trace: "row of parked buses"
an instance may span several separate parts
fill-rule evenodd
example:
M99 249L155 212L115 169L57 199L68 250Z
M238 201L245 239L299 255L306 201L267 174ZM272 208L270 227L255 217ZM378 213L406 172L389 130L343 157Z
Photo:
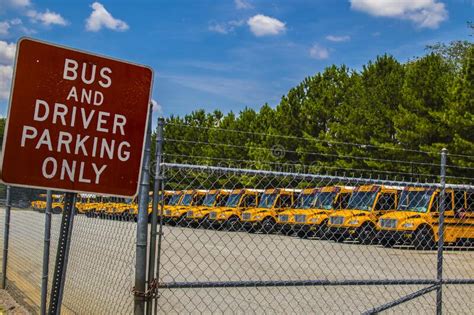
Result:
M341 242L349 239L365 244L380 243L388 248L396 244L410 244L419 249L431 249L435 247L438 237L440 190L416 187L403 187L371 185L357 187L339 186L331 186L299 190L299 189L280 188L261 190L256 189L216 190L193 190L170 192L165 197L163 218L164 224L197 227L219 227L234 231L244 230L250 232L295 234L301 237L316 237ZM474 190L449 188L445 190L445 225L444 242L449 243L459 243L474 238Z
M332 186L303 189L276 188L263 190L247 188L232 189L165 191L160 195L163 205L162 222L167 225L188 227L217 228L235 231L294 234L302 238L313 237L337 241L352 240L365 244L380 243L388 248L396 244L410 244L419 249L429 249L434 248L438 239L440 189L373 185L365 185L356 187L342 186ZM459 187L445 189L445 225L444 242L449 243L460 243L474 238L474 190ZM138 211L136 200L129 200L121 198L109 198L92 195L79 195L76 205L77 211L91 217L117 218L127 220L136 218ZM60 212L62 208L61 196L53 196L53 212ZM32 207L38 209L45 209L45 201L34 201ZM147 209L151 217L151 203Z
M116 197L109 197L90 194L78 194L76 201L76 212L82 214L93 217L99 216L102 217L112 217L125 218L128 216L132 217L138 213L138 207L135 200ZM53 194L52 197L52 203L51 210L53 214L58 214L63 212L63 195ZM46 194L41 194L39 199L31 202L31 208L40 212L44 212L46 208Z

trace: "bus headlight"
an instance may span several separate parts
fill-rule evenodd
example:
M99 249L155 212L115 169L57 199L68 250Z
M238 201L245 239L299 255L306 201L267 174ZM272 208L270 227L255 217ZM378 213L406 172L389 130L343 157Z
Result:
M359 221L355 219L356 220L350 220L349 223L351 225L356 225L360 222Z
M403 224L403 227L406 228L412 228L414 227L414 223L412 222L407 222Z
M317 223L319 218L317 217L315 217L311 219L310 222L313 223Z

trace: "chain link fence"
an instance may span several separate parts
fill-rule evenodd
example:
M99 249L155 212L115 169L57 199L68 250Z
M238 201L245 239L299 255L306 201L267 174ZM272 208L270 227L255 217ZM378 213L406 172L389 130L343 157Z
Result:
M75 218L62 306L62 311L78 314L124 314L133 312L133 299L132 290L134 277L135 255L136 223L128 217L115 215L112 210L117 211L119 205L114 198L85 196L78 200ZM11 187L11 199L10 226L7 272L7 289L15 299L33 313L41 313L41 287L43 276L43 252L45 237L45 223L46 191ZM62 201L62 194L53 194L51 225L51 235L48 288L52 286L52 273L54 269L61 221ZM0 210L0 224L4 227L5 209L3 206ZM89 205L89 209L82 208L81 203ZM4 236L2 232L2 244Z
M408 296L420 294L419 297L392 309L397 312L414 313L436 313L436 288L439 263L437 252L439 204L443 189L439 184L366 179L346 177L179 164L166 164L165 169L165 189L174 192L178 197L169 199L163 209L163 234L160 264L160 296L158 303L162 312L223 312L230 309L240 312L315 313L359 313L375 311L380 307L401 302ZM446 219L445 279L473 282L474 276L472 246L468 239L474 237L474 226L467 229L463 225L474 224L471 187L459 185L450 185L445 189ZM472 309L472 291L466 286L450 285L444 289L444 309L451 313L470 313Z

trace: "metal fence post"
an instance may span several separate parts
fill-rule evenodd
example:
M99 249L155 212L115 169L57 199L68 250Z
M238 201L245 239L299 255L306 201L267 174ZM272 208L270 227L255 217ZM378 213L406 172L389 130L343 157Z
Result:
M440 179L441 189L439 201L439 221L438 236L437 265L437 275L438 287L436 295L436 311L438 315L442 315L442 292L443 270L443 261L444 239L444 226L445 198L446 174L446 167L447 149L443 148L441 152L441 164Z
M64 198L64 207L62 217L57 249L55 267L53 277L50 300L49 309L48 314L61 314L62 302L67 271L70 246L72 239L72 232L75 213L75 206L77 194L72 192L66 192Z
M50 248L51 226L51 218L52 198L52 194L51 190L47 190L47 196L45 214L45 222L44 239L43 260L42 273L43 273L42 277L41 294L41 315L45 315L47 311L47 294L48 284L49 266Z
M4 235L3 253L2 270L1 288L6 290L6 280L8 255L9 245L10 220L11 210L11 196L10 191L11 187L7 185L6 190L6 197L5 212Z
M141 179L140 181L138 214L137 223L136 263L135 272L135 285L134 289L135 293L134 302L134 314L141 315L145 313L146 288L147 262L147 240L148 218L149 183L150 176L149 173L151 139L152 108L150 104L150 112L148 122L145 145Z
M159 281L155 277L156 250L158 215L158 206L160 199L161 176L161 164L162 150L163 134L164 120L160 117L158 120L156 140L156 151L155 170L154 179L153 196L151 225L150 236L149 268L148 275L150 281L154 280ZM153 306L157 309L157 303L156 299L149 299L147 302L147 314L152 314ZM161 192L161 198L164 198L163 192Z

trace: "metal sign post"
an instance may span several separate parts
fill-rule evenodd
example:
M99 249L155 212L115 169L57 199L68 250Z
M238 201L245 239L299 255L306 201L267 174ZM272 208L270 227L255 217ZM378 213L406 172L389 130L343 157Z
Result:
M11 196L10 191L11 187L7 185L6 190L6 198L5 217L4 236L3 253L2 270L1 289L6 289L6 284L7 276L6 278L7 270L8 255L9 247L9 239L10 225L11 203Z
M73 226L74 212L77 193L65 193L64 210L62 216L55 266L51 291L49 314L60 314L66 276L67 265Z
M44 238L43 261L43 270L41 292L41 315L45 315L47 308L47 292L48 288L49 268L50 247L51 231L51 219L52 197L52 191L48 189L47 193L47 197L45 213L45 227Z

